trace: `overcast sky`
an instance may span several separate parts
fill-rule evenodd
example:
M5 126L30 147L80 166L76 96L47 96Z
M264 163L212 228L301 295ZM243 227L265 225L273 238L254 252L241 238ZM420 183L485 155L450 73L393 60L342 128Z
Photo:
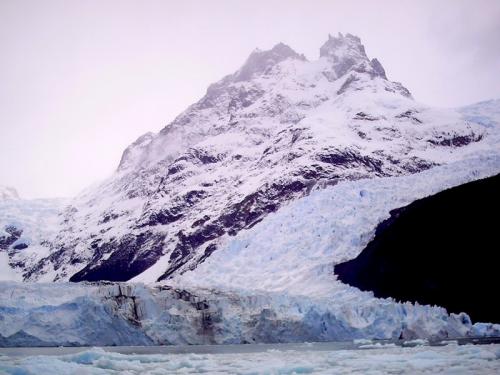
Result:
M402 82L418 101L437 106L458 106L500 96L500 0L385 1L256 1L184 1L0 0L0 184L14 186L24 198L72 196L88 185L111 174L118 164L123 149L140 135L148 131L158 131L189 105L201 97L209 84L238 69L254 48L268 49L278 42L284 42L310 59L318 58L319 48L330 33L347 32L360 36L370 58L377 57L385 67L389 79Z

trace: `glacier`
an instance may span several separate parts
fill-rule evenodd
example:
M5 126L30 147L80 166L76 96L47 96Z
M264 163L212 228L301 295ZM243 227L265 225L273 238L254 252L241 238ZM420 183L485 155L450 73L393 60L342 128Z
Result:
M481 329L490 334L498 333L498 327L475 327L466 314L448 314L443 308L402 303L374 298L368 294L362 295L355 291L339 294L329 299L270 293L253 293L249 295L209 290L190 291L158 286L154 287L137 284L90 285L86 284L16 284L1 281L1 309L0 346L90 346L137 345L228 344L321 341L343 341L355 338L401 339L413 339L421 337L436 339L459 337L477 334Z
M332 272L333 265L356 257L373 237L377 224L388 218L391 210L451 187L500 173L500 154L492 153L459 162L452 163L409 176L378 178L339 182L336 186L313 192L308 196L291 203L248 230L228 239L227 244L196 268L174 278L172 282L178 285L210 286L216 288L229 288L233 290L267 290L325 296L337 291ZM133 279L140 281L140 276Z
M308 196L292 202L277 212L269 215L254 227L229 238L224 246L194 269L165 282L146 285L140 282L140 276L133 283L24 283L2 282L0 290L0 333L3 346L20 346L35 342L39 345L100 345L216 344L321 341L335 341L362 338L390 339L441 338L500 334L500 325L474 322L465 314L450 314L442 307L397 302L391 299L380 299L337 281L333 273L333 264L356 257L373 236L376 225L389 216L390 210L447 188L500 173L500 153L490 152L473 158L437 167L409 176L376 178L341 182L334 186L313 192Z

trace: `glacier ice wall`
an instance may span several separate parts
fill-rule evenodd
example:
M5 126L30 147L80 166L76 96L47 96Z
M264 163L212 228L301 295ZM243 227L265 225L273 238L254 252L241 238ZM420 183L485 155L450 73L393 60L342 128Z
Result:
M448 314L444 308L399 302L389 299L374 298L373 294L343 284L333 276L333 264L356 257L372 236L377 223L387 217L391 209L407 204L413 200L459 184L496 174L500 171L500 155L491 153L436 168L414 175L396 178L383 178L343 182L293 202L248 230L228 238L225 245L193 270L163 284L72 284L64 283L38 284L7 282L0 283L0 344L4 346L27 345L117 345L243 343L348 340L355 338L436 338L500 334L500 325L472 324L467 314Z
M2 282L0 295L2 302L0 309L0 346L33 346L138 345L263 343L349 340L355 338L377 338L458 337L473 333L474 328L466 314L448 315L444 308L407 304L398 304L393 301L370 298L367 294L362 299L352 290L351 303L338 304L334 299L321 299L272 293L247 295L207 290L188 291L159 286L149 287L139 284L37 284ZM479 327L485 331L492 328Z

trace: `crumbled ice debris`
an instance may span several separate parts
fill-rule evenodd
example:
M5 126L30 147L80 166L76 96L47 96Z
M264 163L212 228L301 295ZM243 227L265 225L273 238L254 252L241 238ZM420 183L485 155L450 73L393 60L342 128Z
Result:
M439 342L440 345L447 345L458 346L458 341L456 340L444 340Z
M403 348L385 345L376 349L325 351L304 350L298 351L284 351L277 350L252 353L210 354L183 354L129 355L107 352L101 349L93 349L75 354L67 355L16 357L0 356L0 372L6 374L96 374L125 373L131 375L154 374L202 373L219 374L240 373L273 374L299 374L303 373L326 374L338 373L347 374L373 374L400 373L423 374L436 373L459 374L494 374L500 372L500 345L477 346L473 345L457 346Z
M500 336L500 324L484 323L476 323L473 328L475 328L473 332L474 336Z
M371 344L374 342L370 339L354 339L353 342L354 344L359 345L366 345Z
M361 349L372 349L389 348L396 347L396 344L392 343L382 343L378 342L376 343L361 345L358 347Z
M429 344L428 340L424 339L414 339L416 340L412 340L404 341L402 345L406 347L418 346L427 345Z

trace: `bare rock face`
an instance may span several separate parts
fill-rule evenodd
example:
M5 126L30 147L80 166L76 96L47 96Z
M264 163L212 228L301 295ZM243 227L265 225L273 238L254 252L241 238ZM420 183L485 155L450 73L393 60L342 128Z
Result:
M23 230L13 225L8 225L4 227L4 229L5 234L1 235L0 236L0 250L6 250L18 240L21 236L23 232Z
M328 60L334 75L329 78L335 80L350 71L354 71L367 73L374 77L378 77L387 80L384 68L376 58L370 61L366 54L365 49L361 42L360 38L350 34L343 35L340 32L337 37L330 36L320 49L320 56Z
M386 75L385 70L380 62L375 58L371 60L370 64L372 68L375 75L379 76L382 78L387 79Z
M58 234L46 241L50 247L50 255L22 269L25 280L129 280L152 281L163 280L196 267L230 237L251 227L289 202L309 194L312 190L335 184L342 180L399 175L417 172L460 157L484 139L483 129L467 123L454 111L437 110L415 103L407 89L399 83L389 81L380 62L368 58L359 38L349 34L329 38L321 48L319 60L310 61L281 42L268 51L254 51L239 70L210 85L205 96L191 106L157 134L146 133L125 150L117 172L102 184L79 195L62 214L62 224Z

